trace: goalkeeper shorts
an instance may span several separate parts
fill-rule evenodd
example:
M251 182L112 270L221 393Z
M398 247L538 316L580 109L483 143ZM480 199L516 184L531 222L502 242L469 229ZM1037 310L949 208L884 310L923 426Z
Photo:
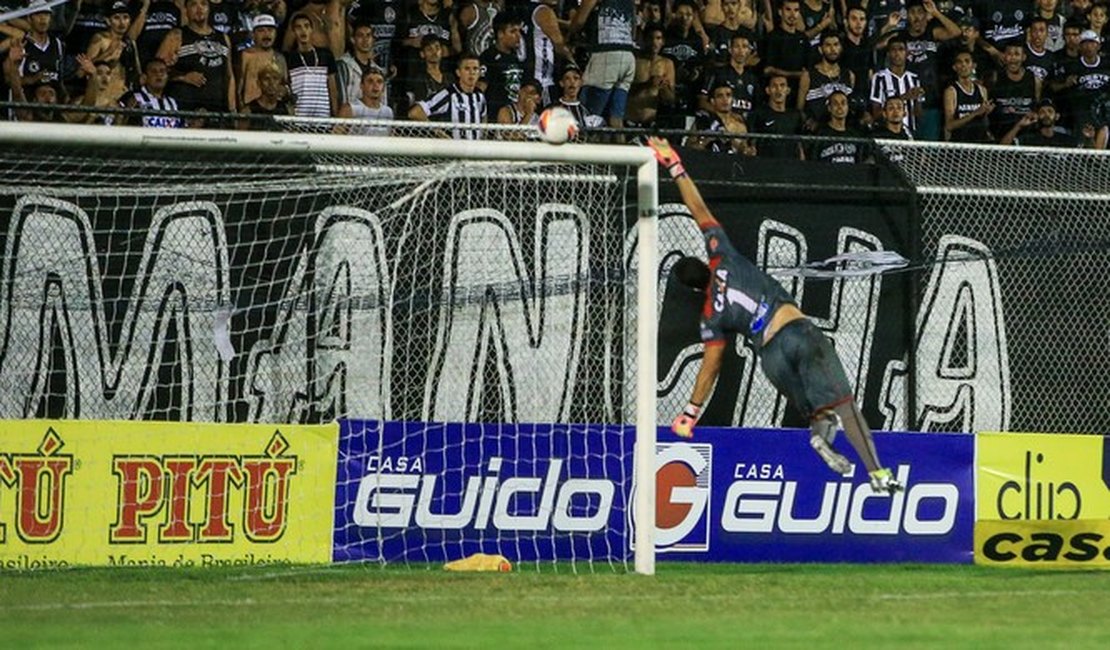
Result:
M853 393L840 360L831 344L821 331L807 319L802 318L791 322L782 327L762 349L760 357L763 371L770 381L807 419L811 418L819 411L832 408L852 398Z

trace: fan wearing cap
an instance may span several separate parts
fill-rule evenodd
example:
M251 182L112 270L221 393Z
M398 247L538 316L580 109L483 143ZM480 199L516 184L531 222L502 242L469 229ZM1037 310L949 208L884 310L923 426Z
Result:
M560 106L571 112L581 128L577 137L580 141L585 138L587 129L602 127L606 124L603 118L590 112L588 108L581 102L581 93L583 82L582 70L572 61L564 66L557 78L557 84L560 91L559 96L553 103L545 108L553 106Z
M1067 99L1072 112L1070 125L1073 130L1083 129L1091 120L1091 105L1101 93L1110 88L1110 64L1100 53L1102 39L1095 31L1088 29L1080 34L1079 57L1068 64L1066 68L1064 85Z
M110 91L118 97L123 95L128 88L137 86L141 72L138 55L138 50L134 40L138 30L134 30L127 0L112 0L106 9L109 30L94 35L85 54L93 63L106 62L112 66L112 79Z
M31 7L39 5L40 9L28 15L26 20L28 29L26 32L12 27L9 32L13 38L12 42L20 41L22 45L23 58L19 69L24 87L44 82L56 84L60 81L65 53L64 45L58 37L51 35L52 13L43 0L33 0Z
M1019 122L1015 123L999 141L1004 145L1017 144L1022 146L1072 148L1078 147L1080 143L1070 132L1057 126L1058 115L1051 99L1045 98L1036 103L1034 110L1024 115Z
M267 14L258 14L252 22L252 35L253 45L242 52L240 56L237 78L239 85L239 106L245 106L256 99L261 95L258 75L263 68L276 67L283 78L289 76L285 57L275 49L278 23L274 16Z

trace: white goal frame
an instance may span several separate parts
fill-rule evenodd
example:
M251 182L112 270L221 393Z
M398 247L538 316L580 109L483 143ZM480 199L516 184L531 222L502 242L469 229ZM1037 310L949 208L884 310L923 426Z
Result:
M483 141L269 132L157 129L123 126L116 127L20 122L0 122L0 142L55 147L60 151L74 147L111 147L115 149L246 152L282 154L301 153L362 156L379 155L451 159L597 164L636 168L638 221L637 232L637 367L634 476L634 570L641 574L655 574L654 530L655 510L657 332L658 256L658 166L650 150L645 147L587 144L571 144L556 146L534 142Z

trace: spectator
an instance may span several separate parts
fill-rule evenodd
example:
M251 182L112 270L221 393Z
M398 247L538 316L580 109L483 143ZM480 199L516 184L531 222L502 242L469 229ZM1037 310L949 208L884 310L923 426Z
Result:
M906 40L907 54L907 68L917 75L921 86L925 92L918 105L914 107L920 117L913 131L915 138L922 140L940 140L940 106L939 54L941 42L962 36L961 28L938 9L933 0L909 0L906 4L907 18Z
M633 0L583 0L568 29L572 35L586 27L586 40L590 58L584 76L584 92L583 101L592 114L607 117L610 126L619 128L623 126L629 91L635 72L633 31L635 23L635 13Z
M922 111L921 101L925 94L917 75L906 68L907 53L904 37L898 35L889 40L886 50L886 67L876 72L872 79L869 96L872 117L877 121L881 118L884 104L891 97L900 97L906 104L906 128L912 134L916 133L915 128Z
M336 82L336 64L330 50L315 46L313 35L315 30L313 20L303 12L293 16L291 27L296 39L296 48L289 53L287 62L295 112L298 117L331 117L338 113L338 94Z
M1017 144L1021 146L1075 148L1080 145L1080 141L1063 128L1057 127L1058 116L1053 103L1050 99L1042 99L1037 104L1035 110L1026 114L1017 122L1002 136L1000 143L1004 145Z
M946 140L957 142L986 143L991 141L988 125L988 117L995 107L985 87L973 78L975 67L971 54L965 51L958 54L955 59L954 67L957 77L954 83L946 88L944 95L945 121Z
M181 12L175 0L150 0L145 12L141 12L135 18L132 24L138 26L136 41L140 60L144 67L145 72L145 63L156 57L160 45L170 31L181 27Z
M1063 13L1059 11L1059 0L1036 0L1036 11L1033 18L1042 18L1046 22L1047 33L1045 46L1049 52L1055 53L1064 47L1063 30L1066 19Z
M500 12L504 11L504 0L467 0L460 9L457 22L462 47L466 51L482 53L493 45L493 20Z
M485 95L478 87L480 72L479 58L472 53L465 53L457 59L456 73L457 81L428 99L417 103L409 110L408 118L419 121L435 121L459 124L481 124L487 120L487 104ZM450 134L442 132L443 136L457 139L476 140L483 138L480 129L454 128Z
M824 138L811 145L807 159L834 164L851 164L864 162L870 154L863 143L851 140L862 138L863 134L847 123L849 112L849 97L841 90L834 90L827 99L827 121L818 128L815 135Z
M824 31L836 28L835 11L831 0L803 0L799 7L802 27L810 47L819 46L820 36Z
M289 92L286 83L286 77L276 65L271 65L259 69L257 75L257 83L260 95L244 107L243 113L247 115L264 116L289 116L293 114L293 109L288 100ZM278 125L271 119L265 121L252 119L241 123L241 128L248 128L252 130L279 130Z
M627 106L628 124L642 126L668 123L673 119L675 102L675 73L674 62L661 54L664 41L664 32L662 27L658 24L649 26L644 30L645 42L643 50L635 57L635 81L632 87Z
M541 97L543 104L551 103L555 88L556 60L575 62L574 54L566 44L553 5L557 4L559 0L532 0L524 9L523 29L520 50L525 66L525 77L535 79L540 82L542 89Z
M995 67L1002 64L1002 53L987 40L981 36L979 20L971 16L963 16L958 24L961 30L960 38L946 42L942 58L943 62L941 73L942 82L940 87L946 87L955 80L953 68L955 57L961 51L971 52L978 77L977 79L986 83L991 81Z
M1110 65L1100 54L1101 38L1095 31L1087 29L1081 33L1079 50L1080 56L1069 64L1065 71L1064 87L1067 91L1068 104L1072 112L1071 123L1080 129L1091 120L1090 111L1093 100L1110 87Z
M873 137L877 139L912 140L912 135L905 129L905 121L906 105L904 100L896 95L887 99L883 107L882 119L877 122L872 132ZM888 158L896 162L893 156L888 153Z
M1041 98L1041 81L1024 66L1026 49L1024 45L1012 41L1004 46L1003 56L1004 68L991 89L991 94L995 107L990 117L990 124L994 140L1000 140L1019 121L1034 111L1034 106Z
M524 61L517 55L521 40L521 23L519 19L505 13L499 13L494 20L494 45L480 55L481 75L478 86L484 92L488 102L488 111L493 115L497 116L501 108L515 102L520 85L525 77Z
M278 68L284 78L288 76L288 68L284 56L274 48L277 36L277 20L269 14L259 14L254 20L252 27L253 45L240 54L238 79L240 86L239 106L244 106L255 100L261 93L258 83L258 74L261 69L273 66Z
M131 27L131 18L126 0L113 0L107 10L109 29L95 35L89 43L88 49L85 54L93 63L106 62L112 67L111 91L118 97L123 95L129 88L137 85L141 69L139 63L137 47L130 33Z
M249 38L249 34L244 32L242 25L244 18L239 0L209 0L210 4L209 17L209 23L217 32L227 36L235 52L245 48Z
M700 133L711 132L726 134L721 137L702 135L695 135L687 138L686 145L692 148L721 153L735 153L752 156L756 153L755 147L746 139L727 136L748 133L746 125L732 110L732 87L723 80L710 90L710 111L698 111L695 117L693 130Z
M1053 68L1054 54L1047 48L1048 28L1048 22L1038 16L1033 16L1026 27L1025 58L1024 67L1034 74L1041 83L1046 82Z
M745 68L751 53L751 38L747 32L740 31L733 35L729 49L729 58L727 64L708 75L699 94L699 109L703 111L711 111L710 90L720 83L727 83L732 90L732 111L745 121L754 106L758 81L754 73Z
M372 26L374 38L374 59L377 64L386 74L388 87L387 92L391 90L397 93L401 91L398 87L398 67L393 55L394 46L398 36L398 22L404 15L402 8L405 0L355 0L350 6L349 12L351 24L366 23Z
M976 0L972 4L972 10L975 16L979 18L982 23L983 34L996 47L1001 48L1007 43L1013 41L1021 42L1023 34L1023 22L1032 8L1030 0Z
M856 86L853 95L858 98L867 97L869 89L868 85L871 73L874 67L874 43L866 36L867 18L866 9L853 3L847 10L845 21L845 29L841 39L841 47L842 51L840 65L854 74Z
M120 98L113 83L113 66L106 61L92 62L87 56L81 55L77 59L87 79L86 91L73 105L99 110L95 112L79 112L67 113L64 117L67 122L89 124L112 125L116 123L118 118L114 112L107 112L102 109L115 109L120 107Z
M788 80L792 92L797 93L799 81L807 61L809 45L801 26L800 7L800 0L783 0L779 10L779 24L766 36L764 76L782 76Z
M532 79L522 81L515 102L501 107L497 116L497 123L502 124L537 126L539 120L539 113L541 86L539 81ZM503 139L516 140L533 139L531 135L516 131L510 131L499 134Z
M290 22L290 29L287 28L282 46L282 51L291 52L296 46L296 37L292 22L298 16L308 17L312 27L312 47L329 50L334 60L344 54L346 37L345 35L346 21L343 9L343 0L307 0L309 1L293 13Z
M457 24L450 11L442 7L441 0L417 0L409 9L406 16L406 22L402 29L403 38L400 49L399 73L408 81L421 67L419 55L425 36L434 36L449 46L445 55L451 54L458 44Z
M1104 2L1096 2L1088 9L1087 14L1088 28L1094 31L1104 41L1108 31L1107 27L1110 22L1110 10Z
M674 61L676 74L676 110L684 116L692 117L695 111L695 98L705 57L705 52L701 38L694 29L695 9L693 0L678 0L670 24L667 29L662 54ZM679 128L686 125L679 123Z
M733 37L741 33L745 34L750 46L754 41L753 37L756 26L756 15L752 8L749 0L722 0L723 21L709 30L710 42L710 54L716 64L721 65L728 65L731 56L730 51ZM749 57L754 52L749 47ZM744 64L748 65L749 61L745 59Z
M600 116L592 115L579 99L582 86L582 76L580 68L575 63L568 63L562 70L558 80L558 84L561 91L560 95L552 105L563 107L572 113L580 126L580 133L579 140L584 139L588 129L604 126L604 120Z
M44 4L43 8L27 16L28 31L21 36L23 55L20 71L23 85L33 85L41 83L59 84L62 79L63 62L65 58L65 49L61 39L50 34L53 14ZM20 38L18 30L15 38ZM32 2L31 7L37 3Z
M382 91L382 103L389 105L389 90L388 75L384 69L375 62L373 27L368 23L361 22L353 24L350 34L350 47L337 63L337 86L339 94L338 99L340 106L351 103L351 100L362 95L363 78L366 72L375 69L381 71L384 84Z
M112 0L82 0L76 7L72 19L72 24L65 39L66 51L73 53L83 53L87 51L89 44L94 36L109 29L105 11Z
M803 118L799 110L789 107L787 102L791 91L788 80L782 75L771 75L765 90L768 98L767 104L756 108L751 112L748 124L751 133L770 134L782 136L795 136L801 133ZM758 155L765 158L802 158L802 148L795 139L759 139L756 144Z
M386 81L384 73L378 68L369 68L362 74L360 95L351 97L348 102L341 107L339 113L340 117L365 120L386 121L392 120L394 116L392 109L384 102ZM389 135L389 128L385 126L348 126L348 133L354 135Z
M434 35L428 35L424 37L420 55L423 66L410 80L408 93L409 105L424 101L453 84L456 80L453 72L442 69L442 62L447 50L446 44Z
M161 59L151 58L145 62L141 87L126 98L124 104L128 108L171 113L178 111L178 104L174 98L165 93L169 77L169 68ZM161 128L180 128L184 125L179 117L165 115L145 114L137 118L131 118L131 122L144 127Z
M187 111L203 109L209 112L234 112L237 108L235 75L232 68L231 47L227 37L215 31L208 23L208 0L185 0L184 22L182 26L169 32L159 49L157 57L167 62L171 67L168 93L176 98L181 109Z
M848 98L851 106L855 82L853 72L840 67L841 45L840 35L832 31L827 31L820 35L820 43L818 49L821 58L818 62L804 70L800 81L797 107L802 110L806 119L806 130L815 131L819 125L827 121L827 101L833 92L841 92Z

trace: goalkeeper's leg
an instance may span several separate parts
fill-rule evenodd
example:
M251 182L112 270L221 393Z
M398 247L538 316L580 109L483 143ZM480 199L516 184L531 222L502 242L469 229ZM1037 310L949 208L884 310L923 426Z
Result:
M893 492L902 490L903 486L897 481L890 470L881 466L875 446L871 431L853 398L835 406L835 411L840 418L846 435L867 469L873 490L877 492Z
M810 431L811 435L810 442L811 446L814 450L834 472L843 475L851 471L852 465L845 457L834 450L832 445L837 433L837 417L833 411L824 411L813 418Z

